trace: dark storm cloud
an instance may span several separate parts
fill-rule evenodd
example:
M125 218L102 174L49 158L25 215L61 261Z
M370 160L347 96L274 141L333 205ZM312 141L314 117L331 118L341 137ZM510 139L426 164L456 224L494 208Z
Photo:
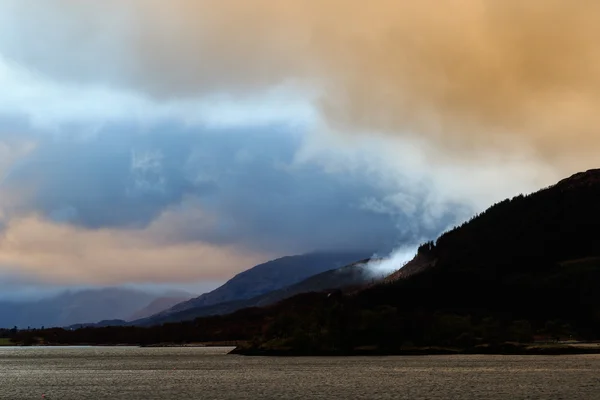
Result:
M286 128L272 127L262 130L208 130L188 129L176 124L165 124L144 131L132 126L107 126L90 138L70 135L32 135L38 146L9 170L0 189L4 193L25 192L26 196L5 209L8 217L38 212L46 218L58 223L69 223L86 229L146 227L167 210L177 210L182 216L199 209L213 220L210 224L198 223L192 218L179 224L166 240L174 242L199 241L217 244L239 244L261 250L280 253L309 251L315 249L347 248L377 250L388 249L398 243L432 236L448 224L453 214L442 215L435 227L427 228L403 229L408 219L400 208L389 214L364 206L368 199L382 198L389 193L372 182L370 177L325 172L317 165L293 162L295 155L301 145L302 136Z

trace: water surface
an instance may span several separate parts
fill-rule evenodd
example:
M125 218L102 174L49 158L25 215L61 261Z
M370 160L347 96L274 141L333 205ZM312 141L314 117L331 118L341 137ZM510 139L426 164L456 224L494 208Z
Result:
M229 348L148 348L114 347L16 348L0 347L0 399L15 400L40 398L65 400L104 399L260 399L405 399L600 399L600 355L564 356L465 356L310 358L274 358L231 356L226 354Z

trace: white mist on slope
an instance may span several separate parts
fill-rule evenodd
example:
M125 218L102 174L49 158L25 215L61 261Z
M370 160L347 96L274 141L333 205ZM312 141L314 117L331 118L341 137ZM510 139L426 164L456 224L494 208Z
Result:
M402 246L392 251L387 257L381 258L374 256L372 260L366 265L365 270L375 279L380 279L386 277L399 270L414 258L417 252L417 246Z

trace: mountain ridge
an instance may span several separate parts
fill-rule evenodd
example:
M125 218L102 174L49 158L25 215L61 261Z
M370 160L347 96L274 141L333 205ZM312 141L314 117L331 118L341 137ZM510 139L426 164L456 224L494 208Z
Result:
M169 314L160 313L146 318L130 322L136 325L148 326L171 322L188 321L200 317L229 314L245 308L258 307L265 307L302 293L315 292L321 292L331 290L356 288L378 279L368 270L368 263L373 259L364 259L336 269L331 269L309 277L297 283L251 298L219 303L207 306L195 307Z
M293 305L266 317L265 334L247 349L249 354L312 354L349 353L362 346L375 346L378 352L396 354L405 343L423 346L452 346L463 349L479 345L498 346L505 342L532 342L535 335L555 338L574 337L593 340L600 338L600 210L600 170L593 169L564 178L556 184L527 195L518 195L495 204L462 224L444 233L434 241L423 244L414 259L382 282L342 297L321 300L320 311L315 315L305 310L289 317Z
M0 301L0 327L9 328L16 326L20 328L31 327L38 328L44 326L49 327L78 325L106 320L127 320L135 313L147 307L158 298L163 296L159 293L152 293L137 289L116 287L106 287L94 289L70 289L49 297L38 300L26 301Z
M217 289L176 305L151 317L160 318L172 314L182 312L194 308L206 307L229 302L250 299L297 283L311 276L341 267L355 261L370 256L374 252L366 252L320 251L298 255L281 257L255 266L236 275Z

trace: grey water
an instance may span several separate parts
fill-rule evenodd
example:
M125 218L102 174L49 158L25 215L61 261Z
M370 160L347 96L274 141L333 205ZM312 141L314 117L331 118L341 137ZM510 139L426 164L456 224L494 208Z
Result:
M41 398L62 400L111 399L330 399L565 399L600 399L600 355L569 356L431 356L409 357L350 357L270 358L227 355L229 348L150 348L116 347L0 347L0 399L20 400Z

